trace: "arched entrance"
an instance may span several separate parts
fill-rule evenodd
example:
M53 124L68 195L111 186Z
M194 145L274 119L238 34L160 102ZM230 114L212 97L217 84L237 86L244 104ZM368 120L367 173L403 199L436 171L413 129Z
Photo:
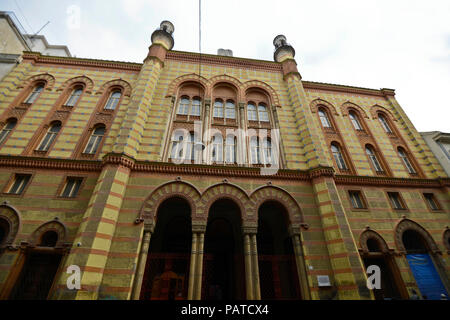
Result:
M151 239L148 256L145 269L140 298L142 300L181 300L187 298L189 274L189 266L191 250L192 231L191 220L191 209L188 202L181 198L176 197L165 200L159 207L157 214L157 221L154 232Z
M363 262L366 269L371 265L375 265L380 268L381 276L381 288L372 290L376 300L396 299L394 300L403 299L407 299L408 295L397 266L390 253L387 245L383 238L377 233L371 230L361 233L360 241L363 248L362 257Z
M292 240L288 231L288 216L285 208L277 202L269 201L262 204L258 211L258 227L257 240L260 281L261 299L278 300L286 300L301 299L301 295Z
M5 244L10 231L10 227L8 222L5 219L1 218L0 219L0 251L2 247Z
M245 278L242 236L240 211L238 206L233 201L226 199L222 199L214 202L209 211L209 215L205 238L203 265L202 299L209 300L241 300L245 299Z
M406 257L410 267L423 298L430 300L440 300L441 294L445 294L448 298L447 290L445 288L438 271L439 265L436 269L436 262L434 258L429 244L419 231L412 229L408 229L403 232L401 236L402 243L406 251Z
M12 300L44 300L48 298L63 255L61 250L54 249L59 239L58 233L52 230L50 230L43 233L38 242L38 247L31 249L27 249L24 260L22 269L9 298Z

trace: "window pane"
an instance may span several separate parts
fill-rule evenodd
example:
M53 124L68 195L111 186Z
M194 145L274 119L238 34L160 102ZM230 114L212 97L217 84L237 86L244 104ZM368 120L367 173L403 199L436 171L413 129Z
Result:
M268 122L269 120L267 109L264 105L260 105L258 106L259 120L264 122Z
M214 112L213 116L219 118L223 118L224 113L223 108L223 103L220 101L216 101L214 105Z
M234 135L228 135L226 141L226 148L225 153L226 151L226 159L225 159L227 163L235 163L236 161L236 144L235 139L236 139Z
M200 116L200 111L201 101L197 99L194 99L192 104L191 115L196 116Z
M439 210L439 208L434 198L434 195L432 194L424 194L426 199L427 200L429 205L432 210Z
M350 118L353 125L356 130L363 130L362 127L359 122L358 118L355 114L351 112L352 113L349 113Z
M29 175L25 175L19 174L15 176L15 179L13 184L9 192L9 193L14 194L21 194L23 191L29 180L31 176Z
M327 115L324 111L320 110L318 112L321 122L323 126L323 127L327 128L331 128L331 125L328 119Z
M398 150L398 153L403 162L407 169L410 174L415 174L416 172L414 168L410 162L408 157L404 151L400 147Z
M82 93L83 90L81 89L74 89L71 95L67 101L65 105L73 107L77 102Z
M226 118L231 119L235 119L236 117L236 115L235 106L233 102L228 101L226 104Z
M76 196L81 185L82 179L78 178L68 178L67 181L66 185L62 194L63 197L76 197Z
M343 170L347 170L347 167L344 159L342 155L341 151L339 147L333 144L331 147L333 155L334 158L339 169Z
M35 87L29 96L26 101L26 103L30 103L30 104L34 103L37 98L42 91L44 87L45 86L39 85Z
M260 163L259 146L259 139L256 137L252 137L250 141L251 151L251 162L252 164L256 164Z
M11 119L5 124L4 128L0 133L0 143L2 143L6 138L15 126L17 122L17 120L15 119Z
M189 106L190 100L184 97L180 100L178 111L178 114L183 115L187 115L188 113Z
M367 147L366 148L366 152L376 171L379 172L383 172L383 170L375 154L371 148Z
M381 124L385 131L385 132L390 133L392 133L392 131L385 117L384 116L380 114L379 117L378 117Z
M257 121L257 115L256 106L252 105L253 104L248 104L247 108L248 114L248 120L251 121Z
M121 97L121 92L119 91L114 91L109 98L105 106L105 109L108 110L115 110L118 104Z

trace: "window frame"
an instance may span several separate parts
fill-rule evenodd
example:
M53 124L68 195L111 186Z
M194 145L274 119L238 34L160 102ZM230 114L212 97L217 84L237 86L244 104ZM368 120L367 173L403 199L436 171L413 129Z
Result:
M409 156L409 154L403 147L399 146L398 148L397 146L397 153L408 173L408 174L413 175L418 175L418 171L416 170L415 166L411 160ZM412 169L413 172L412 173L410 169ZM400 154L403 153L403 156Z
M31 90L24 100L23 101L24 104L31 105L35 103L39 98L44 91L46 86L46 83L37 81L39 82L34 84ZM39 87L43 88L35 95L36 88L38 88ZM34 95L34 98L30 103L30 100L33 95Z
M379 160L379 154L376 149L376 148L369 144L366 144L364 148L365 153L369 161L370 165L375 172L375 174L383 174L383 175L387 174L387 170L384 166L383 162ZM375 163L374 164L372 156L374 157L377 162L378 166L380 167L381 171L377 170ZM367 150L371 151L373 154L373 155L369 155L367 152Z
M428 209L432 212L436 212L443 211L442 207L436 197L434 193L430 192L421 192L423 198L426 204ZM436 207L436 209L433 209L427 196L431 195L433 201Z
M388 199L388 201L392 209L397 212L402 212L407 211L409 210L400 191L386 191L386 195ZM401 206L401 208L396 208L391 197L391 195L395 195L398 197L397 199Z
M252 101L251 101L247 102L246 110L247 112L247 119L250 123L250 121L259 122L258 119L258 117L257 104ZM250 112L252 112L254 116L254 118L250 119ZM250 104L253 108L255 109L250 111L249 108Z
M69 174L65 174L67 175L64 175L59 186L56 194L56 198L61 199L69 200L73 200L79 198L84 187L85 182L87 178L86 176L81 176ZM77 193L74 197L68 197L63 195L66 187L67 185L68 179L76 179L81 181Z
M102 110L109 112L115 112L120 106L122 100L123 94L123 90L120 88L113 88L111 89L110 90L108 96ZM110 105L110 101L114 98L114 102L111 104L115 107L113 108L106 108ZM121 95L117 98L112 96L116 93L118 93Z
M6 127L10 122L10 120L14 119L15 121L13 128L9 129L5 135L1 138L0 142L0 146L2 146L8 139L17 126L19 121L16 117L9 117L4 123L3 127L0 132L0 136L5 130L6 132Z
M85 86L82 84L76 84L72 86L71 85L71 89L68 94L64 101L66 101L61 105L64 107L68 108L72 108L72 109L76 107L80 101L83 95L85 90ZM77 90L81 90L81 91L76 100L72 105L69 105L68 103L72 98Z
M63 125L61 121L54 121L47 126L43 128L47 130L41 136L41 138L34 151L40 153L48 153L55 143L63 127L62 128ZM47 144L47 148L43 150L40 149L42 145L46 139L50 134L52 134L51 135L47 141L46 146ZM51 132L51 130L54 126L58 124L59 122L59 130L56 132Z
M384 132L389 135L395 135L395 131L387 116L383 113L381 112L379 112L377 113L378 121L383 129Z
M338 170L346 172L351 171L349 165L346 163L348 162L342 148L340 144L334 141L330 143L330 149L333 160ZM336 158L335 151L334 153L333 148L334 146L337 150L340 157L340 159L344 165L344 167L342 168L340 167L339 162Z
M321 125L324 130L331 130L335 131L335 128L333 123L331 120L328 110L322 106L319 106L317 110L317 114L319 118L319 121ZM328 125L329 126L325 126L324 121L325 120ZM324 116L323 118L321 115L322 113Z
M349 189L345 191L347 191L347 195L350 206L352 211L368 211L369 209L367 200L363 191L364 190L358 189ZM352 194L358 194L362 207L355 207L354 204L352 196Z
M87 140L85 142L84 149L83 147L82 155L95 157L101 149L102 148L102 144L106 138L107 132L107 126L104 124L95 124L97 125L93 126L91 130L89 130L90 133ZM104 132L100 141L97 145L97 147L94 153L90 152L86 152L88 146L91 140L91 139L94 135L95 131L102 127L104 128Z
M225 139L225 164L237 164L237 136L232 134L228 134ZM232 146L232 150L231 154L233 155L234 160L232 161L228 161L229 157L227 156L231 153L229 153L229 147ZM233 144L229 144L228 142L228 138L232 136Z
M348 113L349 118L353 128L354 128L355 131L360 132L364 132L366 131L364 125L363 125L359 115L356 111L352 110L349 110ZM355 122L356 122L359 128L359 129L355 127Z
M34 172L24 171L20 171L16 172L13 172L10 176L3 188L3 192L2 192L4 196L13 197L23 197L26 193L33 180L34 174ZM22 193L10 193L11 190L16 180L16 176L18 176L19 175L26 176L30 176L26 184L23 188L21 192Z

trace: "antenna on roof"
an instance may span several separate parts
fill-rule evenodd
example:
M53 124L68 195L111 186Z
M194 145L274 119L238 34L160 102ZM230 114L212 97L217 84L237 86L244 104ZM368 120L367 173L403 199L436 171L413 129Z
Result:
M49 20L44 26L39 29L36 33L31 36L31 38L35 37L41 30L42 32L42 28L43 30L50 22Z

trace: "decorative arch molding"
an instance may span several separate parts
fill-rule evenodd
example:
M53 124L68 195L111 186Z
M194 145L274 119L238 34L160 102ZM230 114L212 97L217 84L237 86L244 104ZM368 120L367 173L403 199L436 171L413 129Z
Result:
M56 242L55 248L60 248L66 246L67 229L65 225L61 222L56 217L54 220L46 222L39 226L31 235L29 239L29 246L38 246L41 238L43 234L49 231L53 231L57 233L58 237L57 244Z
M331 112L335 115L337 116L339 115L337 112L336 108L330 103L324 100L318 98L318 99L313 100L310 105L310 106L312 113L317 113L319 106L323 106L327 108Z
M360 106L349 101L348 101L341 105L341 111L343 116L348 116L349 112L349 109L355 109L360 115L362 117L369 119L369 117L363 108L360 107Z
M370 112L373 120L378 118L377 113L379 112L383 113L389 117L392 121L397 121L397 120L392 113L392 112L387 109L386 108L379 105L375 105L370 108Z
M26 88L39 81L43 81L46 83L45 88L45 90L50 91L53 89L55 82L55 77L48 73L42 73L44 74L39 74L32 76L25 80L22 84L17 87L19 89Z
M206 189L203 193L202 197L203 207L203 211L202 215L207 219L209 215L209 211L213 203L218 200L223 199L228 199L234 202L239 207L240 211L241 218L243 222L250 220L254 220L255 217L247 217L246 213L251 206L250 199L248 195L243 189L236 185L228 182L223 182L211 186Z
M410 230L414 231L421 235L425 242L429 250L433 253L441 253L431 235L421 226L417 223L407 218L403 218L402 220L398 222L394 230L394 236L397 249L402 253L407 253L403 243L402 237L404 232Z
M165 183L157 187L146 199L140 211L140 217L137 222L143 221L146 226L152 228L156 225L157 213L161 203L170 198L179 197L187 201L189 204L191 211L191 218L194 219L200 212L198 206L201 202L201 194L195 186L187 182L178 180Z
M178 88L186 82L194 82L200 84L203 88L205 92L205 96L210 96L210 84L209 80L203 77L193 73L185 75L179 77L175 79L169 84L168 89L168 95L165 97L176 97Z
M271 101L275 106L280 107L281 107L280 101L278 96L275 90L269 85L261 81L257 80L246 81L242 86L242 90L243 94L246 94L249 89L256 88L264 91L268 94Z
M300 207L298 203L293 196L289 194L286 190L276 186L269 185L260 187L254 190L250 196L251 201L255 203L253 215L258 219L259 209L265 202L270 201L278 202L280 204L285 208L288 214L288 222L292 225L299 226L304 224L304 218Z
M72 86L77 83L83 83L85 86L85 91L90 94L93 91L94 83L89 77L85 76L78 76L80 77L75 77L68 80L61 85L57 90L58 91L64 91Z
M360 241L360 247L364 253L366 253L370 252L370 251L367 245L367 240L372 239L376 241L380 248L382 253L389 253L389 248L386 242L382 236L378 233L376 231L369 229L371 228L366 228L366 230L361 233L360 236L359 243Z
M115 79L104 83L96 93L97 94L102 94L110 88L115 86L124 88L123 89L123 95L128 97L131 96L132 88L130 84L126 81L121 79Z
M0 206L0 218L7 222L9 228L6 240L0 248L8 247L12 246L15 240L21 225L21 219L20 214L17 209L10 205L6 202L3 202Z
M210 85L211 89L211 93L215 90L213 89L223 83L230 85L235 89L237 96L238 101L242 101L243 97L244 97L242 89L242 83L237 79L231 76L223 74L224 75L218 75L211 78L209 80Z

